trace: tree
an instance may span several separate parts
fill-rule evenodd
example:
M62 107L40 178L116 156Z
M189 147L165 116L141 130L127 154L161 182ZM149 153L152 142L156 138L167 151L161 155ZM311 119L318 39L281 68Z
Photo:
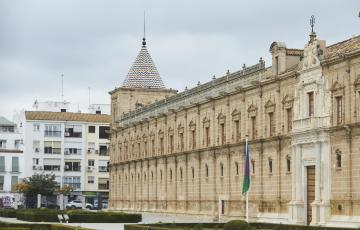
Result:
M23 179L23 182L16 186L15 189L18 192L24 193L27 197L34 196L38 194L45 195L45 196L49 195L53 195L53 194L55 190L58 185L56 181L55 180L55 175L49 174L35 174L30 177Z
M63 187L58 189L57 192L64 195L65 196L69 195L73 190L73 187L72 186L64 185Z

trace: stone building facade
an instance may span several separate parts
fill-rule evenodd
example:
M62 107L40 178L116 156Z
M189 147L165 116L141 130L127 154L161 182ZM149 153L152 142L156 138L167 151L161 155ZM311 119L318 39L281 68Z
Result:
M360 35L327 47L325 41L317 39L315 33L311 33L309 40L303 49L291 49L281 42L273 42L270 47L272 66L266 67L262 59L256 64L226 75L162 100L133 110L126 114L114 114L111 133L110 209L209 215L222 218L245 218L245 197L241 194L244 171L244 155L245 137L249 140L251 179L249 198L250 220L257 221L320 225L360 226L360 140ZM116 101L112 101L112 106L117 106Z

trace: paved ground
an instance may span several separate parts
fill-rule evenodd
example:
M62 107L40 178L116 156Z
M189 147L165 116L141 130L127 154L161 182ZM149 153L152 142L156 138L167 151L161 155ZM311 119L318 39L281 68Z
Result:
M185 223L190 222L188 223L194 222L198 223L205 222L212 222L212 219L210 217L206 217L190 215L163 214L153 213L142 213L143 215L143 221L140 223L144 223L147 224L160 222L171 223ZM66 225L77 226L86 227L88 228L100 230L123 230L124 228L124 224L114 223L70 223ZM8 218L0 217L0 221L2 221L14 223L29 223L25 221L18 220L15 218Z

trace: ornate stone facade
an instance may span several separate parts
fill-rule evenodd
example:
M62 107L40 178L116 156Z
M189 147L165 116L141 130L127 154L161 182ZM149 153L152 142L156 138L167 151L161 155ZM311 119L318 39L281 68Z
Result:
M360 36L327 47L313 32L304 49L288 49L284 43L278 42L271 43L272 67L266 67L262 59L254 65L213 80L204 84L114 118L111 136L110 209L210 215L216 217L230 217L245 218L245 198L241 193L244 170L244 151L245 139L248 135L251 164L250 217L253 221L259 221L322 225L360 225L360 150L357 146L360 140Z

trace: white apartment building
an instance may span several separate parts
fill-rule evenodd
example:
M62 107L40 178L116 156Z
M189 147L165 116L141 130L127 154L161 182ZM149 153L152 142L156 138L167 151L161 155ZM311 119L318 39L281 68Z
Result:
M6 194L11 193L13 187L23 178L24 166L23 142L21 134L16 124L12 122L1 116L0 117L0 194Z
M37 173L50 173L55 175L56 179L60 186L68 185L73 187L74 191L71 195L71 199L80 199L83 195L89 203L93 199L100 194L103 198L107 199L109 186L109 175L108 171L109 157L109 137L110 115L100 114L91 114L67 112L61 107L58 112L42 111L25 111L23 117L25 156L25 175L30 176Z

